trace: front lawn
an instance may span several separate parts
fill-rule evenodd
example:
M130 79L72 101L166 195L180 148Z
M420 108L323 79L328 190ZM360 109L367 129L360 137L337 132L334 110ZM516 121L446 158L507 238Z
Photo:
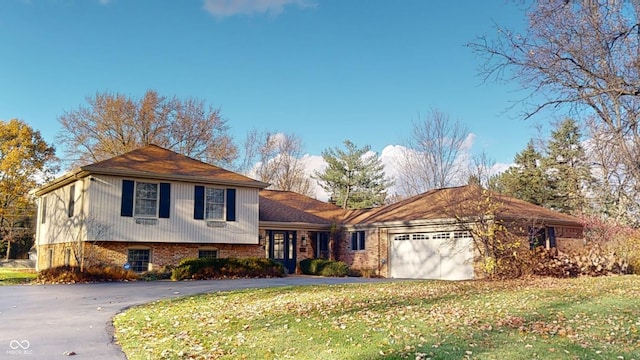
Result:
M640 275L592 278L519 280L499 282L451 282L427 281L276 288L219 293L162 301L130 309L114 318L116 337L129 359L286 359L583 359L640 359Z
M12 285L25 284L30 282L36 278L37 274L34 270L24 269L0 268L0 286L5 285Z

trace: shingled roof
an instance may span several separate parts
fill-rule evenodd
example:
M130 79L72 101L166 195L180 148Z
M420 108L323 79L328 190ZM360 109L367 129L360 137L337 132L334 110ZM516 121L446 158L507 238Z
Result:
M135 177L157 179L198 182L204 183L260 188L264 188L269 185L242 175L174 152L156 145L148 145L121 155L92 164L81 167L59 178L37 190L37 195L47 192L64 185L75 179L85 177L92 174Z
M379 223L404 221L450 219L453 215L461 217L472 217L477 210L473 205L478 203L480 199L490 199L496 206L496 215L503 219L535 219L560 224L582 226L582 222L576 217L561 213L517 199L486 190L474 185L431 190L396 203L360 212L353 212L345 219L345 223L352 224Z
M344 210L332 204L318 200L290 191L266 190L260 190L259 216L260 222L302 223L331 225L332 223L341 221L345 214Z

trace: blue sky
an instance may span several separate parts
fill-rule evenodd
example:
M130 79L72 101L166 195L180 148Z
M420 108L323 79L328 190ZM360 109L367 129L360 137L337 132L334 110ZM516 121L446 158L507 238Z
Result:
M521 2L501 0L474 1L298 0L199 0L177 1L138 0L4 0L0 4L0 84L0 119L21 118L41 132L47 141L53 142L59 130L57 117L86 103L85 98L104 91L123 93L139 99L147 89L156 89L161 95L194 96L220 108L238 145L251 128L296 134L303 139L306 153L318 155L326 148L341 146L343 140L348 139L360 146L369 145L379 154L387 145L401 144L410 134L412 122L435 108L468 125L475 136L472 152L484 151L497 162L508 164L536 133L532 121L523 121L517 110L508 110L511 102L518 99L517 84L484 84L476 72L480 61L465 44L484 34L493 36L495 23L521 29L525 20Z

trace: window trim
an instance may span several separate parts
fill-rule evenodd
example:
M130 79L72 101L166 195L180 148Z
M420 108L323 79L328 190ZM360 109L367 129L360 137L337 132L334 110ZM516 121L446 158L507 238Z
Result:
M160 182L155 182L135 181L134 189L133 216L137 218L159 218L159 209L160 187ZM155 214L153 215L145 214L141 214L137 213L138 194L137 190L139 184L151 184L156 186L155 209ZM150 200L149 198L144 200Z
M350 241L351 251L365 251L366 249L366 234L364 230L360 230L358 231L354 231L350 232Z
M220 258L220 250L216 248L199 248L198 251L198 258L201 259L215 259ZM204 257L202 256L202 252L215 252L215 257Z
M131 266L130 269L135 272L139 273L151 270L153 255L152 249L147 247L128 247L127 250L127 263ZM147 266L145 270L139 270L141 271L136 270L135 265L131 262L130 253L132 251L148 251Z
M203 216L205 221L226 221L227 197L227 192L225 188L208 186L204 186L204 212ZM208 212L207 191L210 190L214 190L221 191L223 200L222 202L221 217L217 218L211 217L208 216ZM214 205L218 205L220 203L214 203Z

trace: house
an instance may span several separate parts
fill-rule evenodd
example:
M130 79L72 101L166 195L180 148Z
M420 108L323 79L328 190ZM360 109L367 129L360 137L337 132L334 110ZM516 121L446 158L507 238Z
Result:
M443 279L470 279L475 277L474 264L475 253L470 228L478 219L478 204L489 204L482 212L483 219L500 222L533 246L560 247L579 242L582 237L582 224L576 218L471 186L435 190L383 207L361 210L344 210L334 205L288 191L265 190L268 184L178 154L154 145L149 145L122 155L77 169L35 190L39 202L36 240L38 269L64 265L86 266L97 263L131 267L134 271L145 271L177 264L182 258L205 257L267 257L281 262L291 274L295 272L299 261L309 258L325 258L345 261L351 268L371 272L385 277Z
M432 190L390 205L363 211L354 211L347 215L343 222L344 229L340 252L340 260L345 261L351 268L371 269L383 277L461 280L475 278L474 264L475 252L472 235L474 227L479 221L500 222L513 234L520 237L524 246L541 246L564 249L582 244L583 224L577 218L506 196L490 192L479 187L469 185L458 187Z
M258 229L259 191L269 185L232 172L201 162L154 145L149 145L116 157L79 168L58 178L35 191L38 203L38 217L36 235L38 269L67 265L87 266L96 263L109 263L121 266L127 265L137 272L175 264L186 257L235 257L264 256L264 248L259 244Z

